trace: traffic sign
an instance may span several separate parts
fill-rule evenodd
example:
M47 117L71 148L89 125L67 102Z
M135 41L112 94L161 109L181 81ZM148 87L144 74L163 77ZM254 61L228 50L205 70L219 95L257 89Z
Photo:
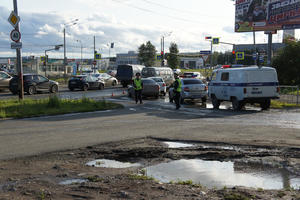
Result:
M204 61L205 62L206 62L209 56L210 55L203 55L202 57Z
M19 42L20 38L21 40L21 35L19 31L15 29L13 30L12 30L10 34L11 40L13 40L15 42Z
M237 52L236 55L236 60L244 60L244 52Z
M100 60L101 58L101 54L99 53L95 53L95 60Z
M12 42L11 45L11 49L21 49L22 47L22 43L20 42Z
M200 54L206 55L210 55L211 53L211 51L200 51Z
M95 59L92 64L95 65L97 64L97 61Z
M219 38L213 38L212 41L212 43L216 45L219 44Z
M12 11L8 19L8 22L15 28L16 28L20 20L20 17L16 15L17 14L13 11Z

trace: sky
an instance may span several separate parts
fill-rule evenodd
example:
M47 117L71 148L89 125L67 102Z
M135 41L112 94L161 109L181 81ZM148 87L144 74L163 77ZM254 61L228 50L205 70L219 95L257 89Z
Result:
M126 53L129 51L136 51L140 45L149 41L156 47L157 52L160 52L160 46L161 38L165 37L165 51L167 52L171 42L175 42L178 46L180 52L198 52L201 50L210 50L210 42L205 40L205 36L219 37L221 42L240 44L253 43L253 33L234 33L234 20L235 10L234 1L230 0L158 0L39 0L18 0L18 9L21 20L20 25L23 46L22 51L22 56L42 56L45 50L53 48L56 45L63 44L63 29L66 28L66 36L67 58L80 58L82 49L83 58L93 58L94 35L95 37L96 50L104 57L109 56L113 56L117 53ZM13 28L7 20L13 8L13 0L1 0L0 5L0 57L9 56L15 56L15 50L10 49L10 33ZM218 44L220 45L214 45L213 50L222 52L227 51L232 49L232 45ZM267 36L262 32L257 32L256 37L256 43L267 43ZM63 48L58 51L54 51L48 52L50 57L59 58L63 58ZM274 42L280 42L282 39L282 31L272 37ZM114 43L114 49L109 49L109 43ZM73 25L71 22L78 19L77 24Z

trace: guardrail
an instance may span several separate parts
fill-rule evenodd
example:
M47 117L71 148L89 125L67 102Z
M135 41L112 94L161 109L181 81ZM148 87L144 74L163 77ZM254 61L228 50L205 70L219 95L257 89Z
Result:
M281 85L280 88L280 97L279 101L287 103L295 104L299 105L300 101L300 95L299 86L289 86Z

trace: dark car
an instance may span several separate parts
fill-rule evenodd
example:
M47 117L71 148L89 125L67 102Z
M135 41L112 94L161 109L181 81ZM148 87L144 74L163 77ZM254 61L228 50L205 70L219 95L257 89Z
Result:
M80 89L84 91L88 90L89 89L97 89L101 90L104 89L104 82L100 79L97 78L90 75L78 75L71 77L68 82L68 86L69 90L73 91L75 89Z
M159 84L154 81L153 79L147 78L142 78L143 87L142 94L143 97L153 97L158 98L160 93L160 88ZM130 97L134 97L135 95L135 91L134 87L130 85L128 88L128 96Z
M125 65L118 65L116 77L120 82L121 84L124 88L128 86L128 85L132 83L132 79L135 77L136 73L141 73L142 69L146 66L141 65L137 65L127 64Z
M25 74L23 75L24 91L26 92L30 95L34 94L38 91L48 91L52 93L56 93L58 90L58 83L47 78L41 75L33 74ZM10 80L9 85L9 89L13 94L17 94L18 92L18 83L19 77L17 76L15 76Z

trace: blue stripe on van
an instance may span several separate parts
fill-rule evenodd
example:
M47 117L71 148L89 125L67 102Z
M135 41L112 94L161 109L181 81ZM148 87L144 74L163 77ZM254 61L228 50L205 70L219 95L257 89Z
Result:
M224 86L241 87L245 87L262 86L279 86L279 83L277 82L255 82L251 83L209 83L209 86Z

